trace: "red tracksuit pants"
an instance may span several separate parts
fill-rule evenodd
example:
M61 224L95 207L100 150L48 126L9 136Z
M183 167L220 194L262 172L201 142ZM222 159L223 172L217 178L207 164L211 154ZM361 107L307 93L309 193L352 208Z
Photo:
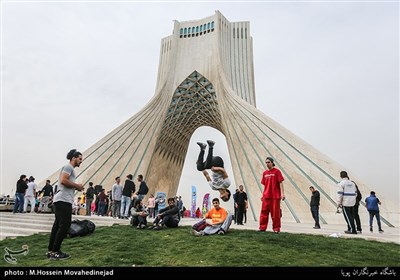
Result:
M264 198L263 197L260 216L259 225L259 230L263 230L264 231L267 229L269 217L269 214L271 214L272 223L274 232L280 232L281 224L280 199Z

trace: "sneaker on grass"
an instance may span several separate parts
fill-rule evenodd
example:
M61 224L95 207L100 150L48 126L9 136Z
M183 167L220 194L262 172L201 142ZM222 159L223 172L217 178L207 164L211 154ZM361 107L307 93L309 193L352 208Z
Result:
M202 233L195 230L193 230L192 229L191 234L198 237L200 236L204 236L203 235Z
M50 259L53 260L65 260L70 258L70 255L66 253L64 253L60 251L59 252L55 252L51 254Z

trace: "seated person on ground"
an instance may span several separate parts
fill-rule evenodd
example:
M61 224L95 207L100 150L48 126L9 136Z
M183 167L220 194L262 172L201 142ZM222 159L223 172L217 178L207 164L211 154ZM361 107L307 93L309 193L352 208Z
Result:
M72 209L72 213L75 215L79 215L79 213L81 206L81 197L79 197L75 200L74 201Z
M218 234L225 234L228 230L231 224L233 218L231 214L227 212L224 208L220 207L220 202L218 198L214 198L212 201L214 207L208 211L205 216L207 222L207 226L203 230L199 231L193 230L192 233L193 235L198 236Z
M164 226L173 228L174 227L178 227L179 221L180 221L179 210L178 206L175 203L175 199L173 198L168 198L168 206L158 211L158 213L153 223L153 227L151 227L152 229L157 230L161 230Z
M205 162L203 162L205 152L206 144L200 142L196 143L200 146L200 151L198 159L196 163L197 165L197 169L202 172L205 177L211 188L211 189L219 191L221 199L226 202L230 199L231 193L228 188L232 184L224 168L224 163L222 158L218 156L213 156L213 146L216 143L210 140L207 140L208 146L209 146L207 158ZM211 169L211 177L209 174L206 169Z
M147 224L147 218L148 214L145 208L141 199L136 199L134 203L134 205L131 209L131 225L133 226L137 226L138 229L144 229Z

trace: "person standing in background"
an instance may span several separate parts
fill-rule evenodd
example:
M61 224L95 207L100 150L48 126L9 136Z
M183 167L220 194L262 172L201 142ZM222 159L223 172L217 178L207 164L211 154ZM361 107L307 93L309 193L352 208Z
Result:
M34 211L36 203L36 194L37 184L33 181L35 181L35 178L32 176L29 177L29 182L27 185L28 187L25 193L24 204L24 212L27 212L27 207L29 202L31 206L30 210L30 213L34 213Z
M373 219L375 215L377 221L379 232L381 233L385 232L382 229L381 224L379 210L379 205L381 205L381 203L379 199L376 196L374 191L370 191L370 196L365 199L366 206L369 213L369 218L370 232L373 232L373 228L372 223L373 225Z
M91 206L94 199L94 195L95 191L93 186L93 182L89 182L89 187L86 192L86 216L91 216Z
M239 191L240 192L236 193L236 198L235 207L237 210L237 214L236 221L238 225L243 225L244 212L245 212L248 206L248 201L246 192L244 192L244 188L243 185L240 185L239 187Z
M357 232L360 233L362 233L361 221L360 219L359 212L359 208L360 202L362 198L362 195L357 185L354 181L352 181L355 185L357 192L356 198L356 202L353 209L353 214L355 222Z
M129 213L130 207L132 200L132 196L135 192L135 185L132 179L133 179L133 175L129 174L126 179L124 185L122 192L121 208L120 213L121 218L128 219L129 217Z
M112 212L112 217L115 218L120 218L121 212L121 203L123 187L122 186L120 183L120 178L119 176L115 178L115 183L112 188L112 199L113 203Z
M137 195L137 199L139 199L143 200L145 196L148 192L148 187L146 183L143 179L143 175L139 174L137 180L138 178L138 182L140 183L138 192L136 193Z
M146 206L149 216L149 218L155 218L155 199L154 194L150 194L149 198L148 198Z
M50 185L50 180L46 180L46 184L45 185L42 189L41 191L43 194L43 195L39 204L38 212L42 212L43 210L43 205L44 207L44 211L48 212L48 205L50 201L53 197L54 193L53 192L53 188L51 184Z
M342 180L338 183L337 202L338 206L342 208L344 217L347 224L347 230L344 232L347 234L357 234L357 233L354 221L354 206L356 202L357 189L353 182L349 180L349 177L346 171L341 171L340 176Z
M234 214L233 219L235 225L237 222L237 215L236 200L237 194L239 191L239 189L236 189L234 194L232 195L233 199L234 209Z
M319 216L320 195L320 194L318 190L317 190L312 186L309 187L309 188L312 193L311 199L310 202L310 208L312 215L313 218L315 222L315 226L312 228L316 229L320 229Z
M16 186L15 200L14 205L13 212L14 214L20 212L18 213L23 213L25 192L28 187L26 181L26 175L21 175L19 180L17 181Z
M61 251L61 246L63 241L66 236L71 224L72 212L72 205L74 201L75 190L80 191L84 189L83 185L75 183L76 177L74 170L75 167L79 167L82 162L82 154L74 148L68 152L67 157L69 163L62 167L59 178L59 184L58 189L54 196L53 203L55 210L55 220L51 232L48 247L47 257L53 260L70 259L70 255Z
M267 166L267 170L264 171L262 175L261 184L264 185L264 190L261 199L262 203L260 216L259 227L259 231L266 231L268 224L269 215L271 215L272 222L273 226L273 230L275 233L279 233L281 228L281 210L280 206L281 202L285 199L283 183L284 179L282 174L280 170L275 167L274 159L271 157L267 157L265 162Z

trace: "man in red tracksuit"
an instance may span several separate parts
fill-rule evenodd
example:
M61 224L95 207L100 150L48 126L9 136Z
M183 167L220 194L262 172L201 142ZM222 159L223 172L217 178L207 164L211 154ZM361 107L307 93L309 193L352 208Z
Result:
M280 232L281 224L281 219L280 202L285 199L283 184L284 179L282 175L281 171L274 167L274 159L270 157L267 157L266 160L267 167L268 169L264 171L262 176L261 183L264 187L263 194L261 198L262 203L259 226L259 231L266 231L268 225L269 213L271 216L273 226L273 230L276 234Z

